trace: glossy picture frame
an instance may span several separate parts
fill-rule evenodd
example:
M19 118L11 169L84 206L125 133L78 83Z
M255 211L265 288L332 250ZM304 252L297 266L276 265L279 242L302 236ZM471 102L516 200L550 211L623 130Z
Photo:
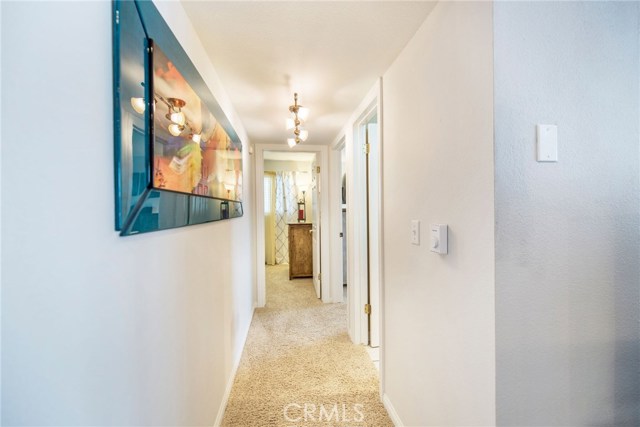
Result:
M151 1L118 1L112 1L113 21L114 146L115 228L123 236L168 229L239 217L243 215L242 200L242 143L217 101L161 15ZM155 45L161 49L173 71L177 70L192 90L191 102L198 105L197 112L208 112L207 123L215 122L205 140L197 143L193 139L194 129L201 130L205 127L198 121L200 116L185 109L190 132L176 135L168 143L167 133L156 116L165 112L154 86L154 51ZM155 150L163 150L161 143L179 145L183 142L193 152L208 150L202 158L209 157L209 166L198 173L192 158L190 171L193 183L198 182L192 191L184 186L178 190L162 187L153 179L158 172ZM216 135L225 135L224 150L213 143L214 127ZM216 189L203 194L202 181ZM168 150L167 155L176 157L178 162L186 159ZM211 150L217 150L218 160L211 161ZM168 88L166 79L158 82ZM165 100L171 96L160 96ZM167 119L172 111L168 110Z

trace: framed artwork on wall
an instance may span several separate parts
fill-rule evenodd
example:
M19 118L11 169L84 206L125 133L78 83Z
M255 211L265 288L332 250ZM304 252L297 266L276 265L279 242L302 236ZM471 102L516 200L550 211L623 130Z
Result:
M208 87L158 11L151 1L113 1L114 113L114 144L116 228L123 236L233 218L242 216L242 143Z

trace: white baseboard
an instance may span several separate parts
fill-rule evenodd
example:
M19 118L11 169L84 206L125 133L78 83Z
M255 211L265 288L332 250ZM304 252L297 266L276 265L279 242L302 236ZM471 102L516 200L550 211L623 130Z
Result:
M385 407L387 411L389 416L396 427L402 427L405 425L404 424L401 420L389 398L386 394L384 394L382 399L384 407Z
M256 304L254 304L250 321L248 322L248 326L244 332L244 334L241 348L242 348L233 364L232 370L226 386L224 394L220 405L219 410L214 423L214 427L218 427L221 425L232 389L237 371L241 360L244 348L248 335L250 327L252 323L254 314L255 314Z

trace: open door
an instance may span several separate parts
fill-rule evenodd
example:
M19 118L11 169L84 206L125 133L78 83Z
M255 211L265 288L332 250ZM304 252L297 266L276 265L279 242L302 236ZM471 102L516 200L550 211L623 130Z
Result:
M312 184L311 182L312 198L311 214L312 222L312 246L313 268L313 282L317 297L322 299L321 274L321 218L320 211L320 178L319 173L320 169L316 158L312 165Z
M368 342L371 347L379 347L380 343L380 254L380 242L379 238L381 205L380 200L380 149L377 116L373 116L365 126L367 205L367 257L368 283L367 296L369 308L368 319L369 338Z
M368 107L363 105L361 116L353 123L353 137L351 142L347 139L346 153L347 221L348 284L347 289L348 300L349 334L354 343L380 347L382 314L381 261L382 254L381 243L381 142L379 122L380 113L377 99L378 87L371 91Z

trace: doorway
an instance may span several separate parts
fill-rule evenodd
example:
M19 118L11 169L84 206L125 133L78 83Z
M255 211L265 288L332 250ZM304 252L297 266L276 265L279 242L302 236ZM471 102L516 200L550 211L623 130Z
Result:
M343 298L343 302L347 300L348 272L347 241L347 210L346 187L346 150L343 144L340 150L340 165L341 199L341 231L339 235L341 239L342 269Z
M362 118L356 126L356 132L355 145L360 154L358 158L360 164L358 170L359 176L355 183L360 194L359 199L361 207L359 226L359 233L361 237L358 242L360 255L359 259L361 268L359 292L363 303L362 342L372 347L379 347L380 343L380 243L380 166L377 107L373 106Z
M319 256L319 247L313 244L316 240L311 233L314 228L318 228L317 195L313 170L315 169L316 157L315 153L296 153L277 151L264 151L264 158L264 242L264 256L265 268L279 266L278 270L287 269L289 280L314 277L314 272L319 268L315 261ZM316 295L320 297L319 289L316 285Z
M348 269L347 285L349 324L349 335L354 343L367 345L376 349L381 345L382 337L381 327L383 314L382 280L381 207L382 190L381 185L381 145L379 125L381 112L379 100L381 85L377 83L362 102L344 132L346 152L346 208L347 225L346 230ZM341 147L337 142L334 147L337 156Z
M314 258L318 261L312 274L317 296L324 302L331 302L331 293L322 279L323 272L329 272L327 246L322 243L328 239L327 216L322 214L328 204L327 185L326 178L327 148L323 146L314 146L310 145L293 150L287 150L286 146L274 144L259 144L255 146L256 194L255 204L256 224L256 259L257 285L256 306L264 307L266 303L266 265L278 256L278 248L273 248L272 243L278 239L277 232L267 233L272 228L268 221L277 222L277 210L268 195L278 188L277 170L267 169L279 169L283 172L291 172L281 176L283 189L287 185L283 182L288 179L290 188L288 196L282 191L282 200L289 200L281 212L280 225L287 229L279 242L287 241L287 246L280 247L280 258L288 254L288 229L290 224L312 225L312 232L307 234L315 234L311 240L316 243ZM306 172L308 176L308 183L303 195L301 178ZM294 165L298 161L312 166L305 171ZM272 250L267 250L267 241ZM273 190L265 192L265 188L271 188ZM276 256L269 257L270 252ZM276 217L270 219L269 215ZM324 168L325 174L321 173Z

